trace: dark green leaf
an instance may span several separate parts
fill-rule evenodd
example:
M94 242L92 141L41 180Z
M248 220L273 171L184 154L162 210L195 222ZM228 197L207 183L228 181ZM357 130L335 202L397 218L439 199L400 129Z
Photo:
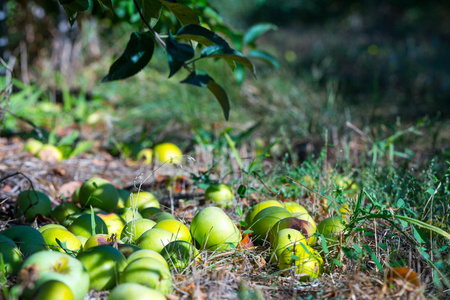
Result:
M229 47L225 46L218 45L214 45L206 48L202 50L201 55L202 58L223 58L234 61L243 65L248 69L254 74L254 67L252 63L241 53Z
M342 267L342 266L341 262L337 259L334 259L333 261L336 266L341 267Z
M273 24L269 23L260 23L251 27L245 34L243 38L244 43L248 45L252 44L259 36L270 30L276 30L277 28L278 27Z
M187 83L195 86L202 87L206 87L212 79L207 73L199 70L195 70L197 71L191 73L187 78L180 82L183 83Z
M152 27L156 24L160 17L162 7L162 3L158 0L138 0L138 3L144 16L145 20L149 22Z
M175 16L178 19L182 25L193 24L197 24L197 26L200 22L197 13L193 10L187 6L175 2L163 0L160 0L162 4L168 8Z
M274 57L267 53L263 51L259 50L252 50L247 53L247 57L259 59L265 62L273 67L278 68L276 69L280 68L280 64L279 63Z
M89 7L89 0L59 0L60 3L63 7L68 17L69 21L69 22L72 26L76 20L78 12L86 11Z
M169 78L175 74L183 65L187 61L193 58L195 53L194 54L194 50L191 45L185 44L177 43L173 37L171 33L169 33L169 37L166 42L167 50L167 54L169 65L170 71Z
M215 32L219 32L224 34L230 39L232 43L234 48L239 51L242 51L243 47L243 40L242 42L243 37L242 33L233 31L228 27L222 25L218 25L213 27Z
M229 47L228 43L222 38L213 32L199 25L189 24L181 27L177 33L176 37L184 39L193 40L203 45L210 46L215 44L217 45L221 45L225 47Z
M113 7L112 2L111 0L98 0L99 3L105 6L110 10L113 11Z
M152 36L147 32L142 34L135 32L132 34L124 52L118 60L114 62L110 69L108 75L101 81L103 82L124 79L134 75L144 68L148 63L153 55L154 47L154 42Z
M238 188L237 192L240 198L245 198L246 190L247 190L245 185L240 185Z
M249 234L253 233L253 230L245 230L244 229L243 234Z
M325 237L321 234L320 233L321 237L321 245L324 252L324 254L328 254L329 253L329 249L328 249Z

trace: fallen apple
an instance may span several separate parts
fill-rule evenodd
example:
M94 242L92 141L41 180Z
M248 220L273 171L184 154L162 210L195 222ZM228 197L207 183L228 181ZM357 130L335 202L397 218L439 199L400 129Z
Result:
M134 209L137 208L138 211L142 211L144 208L151 207L155 207L159 208L160 206L159 202L155 196L152 193L144 191L139 191L141 192L137 192L131 193L125 203L125 207L130 207Z
M130 255L127 259L128 264L129 263L134 260L141 258L147 257L156 259L160 261L162 263L168 268L169 268L169 266L167 262L163 256L159 253L153 250L147 249L141 249L137 251L136 251Z
M305 234L306 233L302 232L305 236L307 235L308 245L312 245L316 243L317 242L317 238L314 234L317 230L317 226L315 221L314 220L309 214L299 213L292 213L293 217L298 218L296 219L304 220L310 223L311 225L310 229L309 227L308 230L309 234Z
M142 249L148 249L153 250L159 253L161 252L165 245L174 240L174 234L166 230L157 228L153 228L146 231L136 240L136 245Z
M55 162L60 161L63 159L63 155L61 151L56 146L48 144L44 144L39 150L37 154L37 157L45 161L50 162Z
M219 184L217 185L212 185L207 188L205 192L205 200L207 201L211 201L217 205L218 207L225 208L230 208L232 205L234 197L234 193L232 191L227 185L223 184Z
M71 232L64 228L53 227L45 230L41 233L49 249L55 251L64 252L68 251L71 253L77 253L82 249L82 245L79 239Z
M133 209L129 207L124 207L116 210L115 213L121 217L126 223L126 224L134 220L142 219L143 218L141 214L136 210L138 209Z
M309 214L309 213L306 209L306 208L299 204L295 202L284 202L283 204L286 209L287 210L293 214Z
M74 300L74 296L70 288L64 283L58 280L48 280L41 285L36 291L30 299L37 300Z
M108 229L108 233L109 235L113 235L113 234L118 237L120 237L122 231L126 224L124 220L120 216L115 213L97 213L97 217L98 215L105 223Z
M317 278L323 270L323 260L319 253L309 246L305 244L301 243L297 243L285 249L281 254L279 258L279 263L278 265L280 270L287 270L285 271L293 270L300 281L306 281L312 279Z
M288 228L282 229L277 232L274 237L272 244L272 249L273 253L271 261L275 260L277 261L283 251L288 247L300 242L306 244L306 239L304 235L299 231L295 229Z
M34 155L36 155L43 146L44 145L41 141L31 138L30 139L29 138L25 144L24 143L23 151L27 151L33 154Z
M35 190L25 190L19 193L16 200L15 215L16 217L25 216L25 221L30 222L39 214L45 217L49 216L51 212L51 202L48 196L42 192Z
M162 211L164 212L157 213L147 218L149 219L157 223L158 223L165 220L175 220L175 218L172 214Z
M164 294L171 294L173 291L171 274L168 268L164 264L157 260L153 258L140 258L130 262L125 269L120 277L119 282L120 284L127 283L136 283L144 285L148 287L153 288L158 290Z
M317 232L321 233L325 238L327 242L327 243L334 244L338 242L340 236L346 227L344 221L341 217L337 216L333 216L325 219L320 222L317 228Z
M233 222L223 210L217 207L208 207L203 209L195 215L192 221L190 230L192 235L197 243L200 249L217 250L229 250L237 247L241 239L241 235L235 224Z
M280 201L274 200L267 200L257 204L248 212L246 216L245 221L247 223L247 227L252 227L254 217L262 210L266 208L274 206L279 207L283 207L283 206Z
M119 201L119 195L116 189L112 183L102 178L94 177L84 182L80 188L79 197L79 202L82 208L88 208L91 206L99 208L107 212L111 212L116 209Z
M11 227L0 232L0 235L6 236L12 240L17 244L20 251L25 257L27 257L36 252L47 250L46 243L41 233L37 230L29 226L20 225L18 226Z
M0 268L0 276L6 276L11 274L15 274L19 268L22 262L22 257L18 247L16 243L11 239L3 235L0 235L0 254L3 260L4 268ZM5 272L3 275L3 270Z
M152 219L153 216L159 213L163 212L164 211L160 208L156 207L148 207L144 209L140 212L140 213L143 218Z
M102 290L108 290L114 287L119 278L120 275L124 270L127 265L126 259L120 251L109 245L101 245L85 250L76 257L83 265L89 273L90 282L89 289Z
M93 226L91 214L86 213L81 215L72 222L68 228L69 231L78 236L79 235L88 238L94 234L102 233L104 234L108 234L108 230L106 224L101 218L94 214L94 221L95 225L94 229Z
M51 214L56 221L58 221L58 223L62 223L63 221L67 216L77 212L80 212L81 210L75 203L71 202L62 202L62 203L55 207L52 212Z
M166 261L168 262L170 269L174 269L178 271L181 271L190 266L191 263L195 261L199 261L199 251L190 243L185 241L177 240L178 241L173 241L168 244L162 249L161 254Z
M269 233L269 241L272 243L275 237L280 230L288 228L298 230L307 240L309 245L311 240L312 241L316 242L316 238L317 237L313 236L316 231L315 223L311 223L311 221L304 220L294 217L289 217L280 220L276 223L274 225L271 229Z
M41 234L46 230L52 228L58 228L65 229L67 228L62 225L58 224L54 224L50 223L51 224L47 224L42 226L38 228L38 230Z
M168 219L170 220L163 220L157 223L156 224L153 228L157 228L164 229L173 233L175 237L175 240L182 240L191 243L192 239L191 234L188 227L181 222L177 220L173 219Z
M116 286L111 292L108 297L108 300L127 300L131 299L136 300L166 300L167 298L160 291L140 284L134 283L123 283Z
M61 224L62 225L67 228L72 224L74 220L75 220L82 215L88 214L85 212L81 212L81 211L69 215L65 217Z
M132 221L128 223L127 224L123 229L120 236L120 239L124 240L125 238L125 242L134 243L143 233L152 228L156 225L156 222L146 219L141 219L133 221Z
M129 190L123 189L117 189L118 195L119 195L119 199L118 203L117 208L121 208L125 207L125 203L129 196L130 196L131 192Z
M252 237L253 237L255 241L261 242L267 239L271 229L277 222L285 218L291 217L293 215L284 208L276 206L271 206L273 207L268 207L262 210L253 218L253 222L251 228L253 231Z
M137 162L142 162L147 165L152 163L153 151L154 150L146 148L139 151L136 158L137 160Z
M171 163L180 164L182 161L182 152L175 144L169 143L163 143L156 145L153 150L154 150L154 157L161 163Z
M83 246L83 251L87 251L86 250L97 246L104 245L108 245L112 246L116 243L123 243L119 240L118 239L117 241L115 236L111 236L107 234L97 234L93 235L87 239Z

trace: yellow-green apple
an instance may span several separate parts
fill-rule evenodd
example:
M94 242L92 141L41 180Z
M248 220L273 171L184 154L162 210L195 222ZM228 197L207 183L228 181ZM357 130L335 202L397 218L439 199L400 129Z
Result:
M319 253L309 246L305 244L299 243L285 249L280 256L278 265L280 270L294 270L300 281L308 281L306 280L317 278L323 270L323 260Z
M129 244L118 244L118 250L127 258L133 254L134 253L138 251L142 250L142 249L135 245Z
M64 220L67 216L77 212L79 212L82 210L73 202L62 202L62 203L55 207L51 213L54 219L60 223Z
M130 262L125 269L120 277L119 282L120 284L127 283L136 283L144 285L158 290L164 294L171 294L173 291L172 283L172 279L170 271L164 264L157 260L153 258L140 258Z
M169 268L169 266L167 262L163 256L159 253L153 250L147 249L141 249L133 253L127 258L127 262L129 263L134 260L141 258L147 257L156 259L160 261L162 263L168 268Z
M159 202L155 196L152 193L144 191L141 191L137 192L131 193L125 203L125 207L130 207L139 211L141 211L145 208L150 207L155 207L159 208L160 206Z
M130 243L134 243L143 233L152 228L156 225L156 222L146 219L140 219L138 220L129 222L123 229L121 233L120 238L125 241Z
M25 216L26 221L30 222L39 214L45 217L49 216L51 212L51 202L48 196L40 191L34 190L25 190L20 192L16 200L15 213L16 217Z
M46 230L50 228L57 228L66 229L63 225L57 224L50 224L52 223L48 224L42 226L38 228L38 230L41 234Z
M74 296L70 288L64 283L58 280L50 280L43 283L36 291L31 298L34 300L74 300Z
M121 241L116 239L116 236L111 236L107 234L96 234L94 235L93 235L87 239L83 246L83 251L101 245L109 245L113 246L116 243L122 243Z
M205 200L214 202L218 207L225 208L231 208L234 197L234 193L233 192L227 185L223 184L219 184L217 185L212 185L207 188L205 192Z
M295 202L283 202L283 206L290 212L294 214L309 214L309 213L306 209L306 208L299 204Z
M60 149L53 145L48 144L44 144L40 149L37 154L37 157L45 161L51 162L55 162L60 161L63 159L63 155Z
M255 239L255 241L264 241L268 236L272 227L280 220L287 218L293 215L288 211L282 207L272 206L273 207L268 207L260 211L253 219L251 229L252 227L253 233L252 235Z
M339 241L339 237L345 229L345 225L344 221L341 217L337 216L333 216L325 219L320 222L317 228L317 232L321 233L325 238L328 243L336 243Z
M162 143L157 145L156 145L153 150L154 150L154 156L159 162L164 163L174 163L178 164L182 162L182 151L175 145L171 143Z
M43 231L42 235L48 247L53 251L66 252L65 249L74 253L78 253L81 249L82 245L79 239L71 232L64 228L52 227L54 228L49 228Z
M248 212L246 216L245 221L247 223L247 227L252 227L254 217L262 210L266 208L274 206L279 207L283 207L283 206L280 201L274 200L267 200L257 204Z
M123 208L125 205L126 200L127 200L131 193L129 190L123 189L117 189L117 190L119 197L119 201L117 207L118 208Z
M170 269L174 269L178 271L184 270L186 268L193 262L199 261L199 252L191 243L184 241L178 240L169 243L162 249L161 254L168 263L170 267Z
M11 239L5 236L0 235L0 255L2 256L4 265L4 269L0 269L0 275L5 276L16 273L20 266L22 262L22 257L18 247L16 243ZM5 274L2 273L5 271Z
M241 239L241 235L235 224L233 222L223 210L217 207L208 207L203 209L198 213L195 216L192 221L190 230L193 237L197 243L200 249L217 250L228 250L237 247Z
M0 232L0 235L6 236L12 240L17 244L20 251L25 257L27 257L32 254L43 250L47 250L46 243L41 233L37 230L29 226L20 225L18 226L11 227Z
M165 295L158 290L139 284L135 283L123 283L116 286L110 293L107 300L127 300L131 299L136 300L149 300L147 299L156 300L166 300Z
M175 240L182 240L191 243L192 241L191 232L190 234L189 228L180 221L173 219L169 219L171 220L164 220L157 223L156 224L153 228L158 228L167 230L173 233L175 237Z
M159 253L161 252L165 245L174 240L174 234L166 230L157 228L153 228L146 231L136 240L136 245L142 249L148 249L153 250Z
M302 243L306 244L307 243L306 239L302 233L298 230L289 228L285 228L278 231L275 235L272 244L272 248L273 254L271 260L275 259L277 261L281 254L287 247L291 246L295 243Z
M65 253L50 251L42 251L35 253L26 259L22 265L21 270L25 270L33 267L37 272L37 279L35 282L35 287L36 289L49 280L59 280L68 286L72 292L75 300L83 300L89 289L89 275L87 271L80 261L73 257ZM27 280L27 278L21 277L20 280Z
M27 140L27 141L24 145L23 151L27 151L33 154L34 155L36 155L43 146L44 145L41 141L31 138Z
M97 177L94 177L84 182L80 188L79 197L79 202L82 208L87 208L90 206L96 207L101 209L107 212L111 212L116 209L119 201L119 195L116 189L112 183L105 179Z
M115 213L97 213L97 217L98 215L105 223L108 229L108 234L110 235L114 234L118 237L120 237L122 231L126 224L124 220L120 216Z
M118 280L120 275L127 265L126 259L120 251L109 245L100 245L84 251L77 256L78 259L88 271L90 279L90 289L101 290L108 290L113 288Z
M138 162L142 162L145 164L151 164L153 155L153 150L151 149L146 148L139 151L136 158Z
M95 228L92 228L92 219L91 214L86 213L81 215L72 222L68 228L68 230L77 235L83 236L88 238L94 234L102 233L104 234L108 234L108 230L106 224L101 218L96 215L94 215Z
M276 235L280 230L288 228L297 230L302 233L303 236L307 239L308 243L314 239L315 242L316 237L312 235L316 232L315 223L297 218L293 217L289 217L278 221L271 229L269 233L269 241L272 243Z
M115 213L118 215L127 223L132 222L130 221L135 220L142 219L143 218L141 214L136 210L138 209L133 209L129 207L124 207L116 210Z

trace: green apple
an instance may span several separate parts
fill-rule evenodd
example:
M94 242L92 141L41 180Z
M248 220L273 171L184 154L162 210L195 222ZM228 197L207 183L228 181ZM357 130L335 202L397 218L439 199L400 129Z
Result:
M118 250L127 258L133 254L134 253L138 251L142 250L142 249L135 245L129 244L118 244Z
M142 162L145 164L151 164L153 155L153 150L151 149L146 148L139 151L137 155L137 160L138 162Z
M80 212L81 210L75 203L71 202L62 202L62 203L54 208L51 214L52 214L53 218L59 222L60 223L64 222L63 221L67 216L77 212Z
M163 143L156 145L153 150L154 150L154 157L161 163L170 163L179 164L181 163L183 158L182 155L182 151L175 145L171 143Z
M218 207L225 208L229 208L232 206L232 202L234 198L234 194L230 188L227 185L223 184L220 184L216 185L212 185L207 188L205 192L205 200L214 202Z
M252 237L254 237L256 241L263 241L267 239L271 229L279 220L293 216L289 211L288 211L282 207L272 206L273 207L268 207L260 211L253 219L253 223L252 228L253 232Z
M107 234L95 234L88 238L85 243L84 242L83 249L84 251L91 248L101 245L113 245L116 243L121 243L121 241L120 240L116 240L115 236L111 236Z
M50 162L55 162L60 161L63 159L63 155L60 149L53 145L48 144L44 144L40 149L37 154L37 157L43 160Z
M283 205L289 212L297 214L309 214L309 213L306 208L299 204L295 202L284 202Z
M164 294L171 294L173 291L171 274L168 268L164 264L157 260L153 258L140 258L130 262L121 275L119 281L120 284L125 283L136 283L144 285L148 287L153 288L158 290Z
M272 243L276 235L280 230L288 228L297 230L302 233L303 236L307 239L308 243L314 238L313 235L316 231L315 223L311 223L311 221L304 220L297 218L293 217L289 217L281 220L276 223L271 229L269 233L269 241Z
M163 220L157 223L156 224L153 228L157 228L164 229L171 232L175 235L175 239L178 240L182 240L191 243L192 239L191 234L188 227L181 222L177 220L173 219L168 219L170 220Z
M280 256L278 265L280 270L294 270L300 281L308 281L306 280L317 278L323 270L323 260L319 253L309 246L305 244L301 243L297 243L287 248L282 252Z
M339 237L342 233L346 227L344 221L341 217L337 216L333 216L325 219L320 222L317 228L317 232L321 233L325 238L328 243L332 243L334 244L338 242L339 241Z
M127 265L126 259L120 251L109 245L100 245L84 251L77 256L78 259L88 271L90 280L90 289L101 290L108 290L114 287L120 275L124 270Z
M273 254L272 259L278 260L281 254L287 247L291 246L295 243L300 243L306 244L307 242L305 237L299 230L289 228L285 228L278 231L275 236L272 243Z
M156 225L156 222L146 219L140 219L138 220L129 222L123 229L120 236L120 237L123 241L124 238L126 242L134 243L143 233L152 228Z
M30 222L39 214L45 217L49 216L51 212L51 201L47 195L39 191L29 189L31 190L25 190L19 193L16 202L15 213L16 217L24 215L26 221Z
M217 207L208 207L203 209L198 213L195 216L192 221L190 230L192 235L199 246L200 249L217 250L229 250L237 247L241 239L241 235L235 224L233 222L223 210Z
M91 214L83 214L74 220L68 228L68 230L77 235L83 236L88 238L94 234L103 233L108 235L108 230L106 224L101 218L94 214L95 230L93 230L92 225Z
M127 200L131 193L131 192L125 189L117 189L118 194L119 196L119 200L117 208L123 208L125 205L126 200Z
M19 268L22 262L22 257L18 247L16 243L11 239L5 236L0 235L0 255L2 256L4 265L4 270L0 268L0 275L6 276L10 274L14 274ZM2 273L5 269L5 274Z
M18 226L11 227L0 232L0 235L6 236L12 240L17 244L20 251L25 257L27 257L36 252L40 251L47 250L46 243L41 233L37 230L29 226L20 225Z
M71 199L73 203L79 203L79 199L80 187L76 189L73 193Z
M131 193L125 203L125 207L130 207L134 209L137 208L139 212L148 207L155 207L159 208L161 206L160 205L157 199L152 193L144 191L139 191L141 192L137 192Z
M45 225L44 225L38 228L38 230L41 234L46 230L50 228L57 228L66 229L63 225L57 224L47 224Z
M113 234L117 236L118 237L120 237L122 231L126 224L124 220L118 215L114 213L97 213L97 217L98 215L105 223L108 229L108 233L111 235Z
M140 284L134 283L123 283L116 286L111 292L108 297L108 300L127 300L131 299L136 300L167 300L163 293L158 290L150 288Z
M158 223L165 220L175 220L175 217L171 214L167 212L159 212L161 213L157 213L147 218L149 219L157 223Z
M50 280L59 280L68 286L72 292L75 300L83 300L89 289L89 274L80 261L73 257L65 253L50 251L40 251L32 255L25 260L20 270L24 270L33 266L36 266L36 271L38 272L37 279L35 283L35 288L39 288L41 285ZM25 280L26 278L21 277L20 280Z
M81 207L87 207L91 206L99 208L107 212L111 212L116 209L119 201L119 195L117 190L111 182L102 178L94 177L84 182L80 188L79 197L79 202L81 205Z
M245 221L247 223L247 227L252 227L254 217L262 210L266 208L274 206L279 207L283 207L283 206L280 201L274 200L267 200L257 204L248 212L246 216Z
M33 154L34 155L36 155L43 146L44 145L41 141L31 138L27 140L27 141L24 145L23 151L27 151Z
M167 262L163 256L159 253L153 250L147 249L141 249L131 254L127 259L128 263L129 263L134 260L141 258L147 257L156 259L160 261L162 263L168 268L169 268L169 266Z
M142 219L143 218L141 214L136 210L138 209L133 209L129 207L124 207L116 210L115 213L118 215L127 223L132 222L130 221L135 220Z
M58 228L59 227L54 227L45 230L41 233L47 245L50 249L54 251L65 252L65 251L62 247L74 253L76 253L80 251L82 247L80 240L72 233L66 229Z
M153 216L159 213L163 212L164 211L160 208L156 207L148 207L144 209L140 212L140 213L143 218L152 219Z
M161 254L168 263L171 269L176 269L174 270L180 271L190 266L193 261L199 261L199 252L191 243L184 241L179 240L168 243L162 250Z
M77 212L72 214L71 214L65 217L61 224L62 225L67 228L72 224L74 220L75 220L82 215L88 214L85 212Z
M146 231L135 241L137 246L143 249L148 249L153 250L159 253L161 252L165 245L174 240L174 234L166 230L157 228L153 228Z
M50 280L43 283L36 291L32 297L33 300L74 300L74 296L70 288L64 283L58 280Z

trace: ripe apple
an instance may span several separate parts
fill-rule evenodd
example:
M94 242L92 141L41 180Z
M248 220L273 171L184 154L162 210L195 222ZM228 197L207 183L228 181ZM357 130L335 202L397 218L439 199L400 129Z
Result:
M78 259L88 271L90 280L90 289L101 290L108 290L114 287L120 275L127 265L126 259L120 251L109 245L100 245L84 251L77 256Z
M292 216L292 214L288 211L282 207L272 206L273 207L268 207L260 211L253 219L253 223L252 227L253 233L252 235L255 239L255 241L264 241L268 236L270 230L278 221Z
M201 249L216 250L228 250L237 247L241 239L241 235L235 224L233 222L223 210L217 207L208 207L203 209L198 213L195 216L192 221L190 231L195 240Z
M154 148L154 155L157 160L161 163L171 163L180 164L182 161L182 151L175 145L171 143L163 143L156 145Z
M135 245L129 244L118 244L118 250L127 258L137 251L141 251L142 249Z
M144 285L158 290L164 294L171 294L173 291L171 274L168 268L164 264L157 260L153 258L140 258L130 262L121 275L119 281L120 284L125 283L136 283Z
M299 204L295 202L284 202L283 204L286 209L287 210L292 213L299 214L309 214L309 213L306 209L306 208Z
M283 207L283 206L280 201L274 200L266 200L268 201L264 201L257 204L248 212L246 216L245 221L246 222L248 227L252 227L254 217L262 210L266 208L274 206L279 207Z
M168 219L170 220L163 220L157 223L156 224L153 228L157 228L164 229L173 233L175 237L176 240L182 240L191 243L192 239L191 234L188 227L181 222L177 220L173 219Z
M300 243L307 244L306 239L304 235L299 231L295 229L289 228L285 228L287 229L282 229L278 231L273 240L272 244L273 254L272 258L278 260L281 254L287 247L291 246L295 243Z
M68 230L76 235L84 236L84 237L88 238L93 235L93 231L96 234L101 233L108 234L108 230L106 224L101 218L96 215L94 215L95 226L95 230L93 230L91 222L91 214L86 213L81 215L72 222L68 229Z
M88 238L83 246L83 251L101 245L109 245L113 246L116 243L122 243L119 239L117 241L115 236L111 236L107 234L96 234Z
M34 155L36 155L43 146L44 145L41 141L31 138L29 139L28 139L24 146L23 151L27 151L33 154Z
M49 216L51 212L51 201L47 195L39 191L29 189L31 190L25 190L19 193L16 202L15 213L16 217L24 215L27 222L31 222L35 217L35 216L39 214L45 217Z
M20 266L22 261L22 257L18 247L16 243L11 239L3 235L0 235L0 254L3 258L5 274L3 274L3 269L0 268L0 275L5 276L16 273Z
M274 238L279 231L288 228L297 230L308 240L308 244L312 241L317 239L313 235L316 231L315 223L310 223L312 222L304 220L294 217L289 217L281 220L276 223L271 229L269 234L269 238L270 242L273 242Z
M46 243L41 233L37 230L29 226L20 225L18 226L11 227L0 232L0 235L6 236L12 240L17 244L20 251L25 257L27 257L36 252L44 250L47 250Z
M141 150L140 150L137 155L137 160L138 162L142 162L147 165L152 163L153 151L154 150L146 148Z
M127 223L132 222L130 221L135 220L141 219L144 217L136 210L138 209L133 209L129 207L124 207L116 210L115 213L118 215Z
M54 219L61 223L67 216L77 212L80 212L81 210L75 203L71 202L62 202L62 203L55 207L51 213Z
M21 271L37 265L38 278L35 284L35 288L39 288L41 285L50 280L59 280L68 286L72 292L75 300L82 300L89 290L89 274L80 261L73 257L65 253L50 251L40 251L32 255L25 260L21 268ZM26 278L19 278L22 280L26 280Z
M122 231L126 224L124 220L118 215L114 213L97 213L97 217L98 215L105 223L108 229L108 231L109 235L115 234L118 237L120 237Z
M163 256L159 253L153 250L147 249L141 249L133 253L127 258L127 262L129 263L132 261L137 259L146 257L153 258L160 261L162 263L168 268L169 268L169 266L167 262Z
M159 208L161 206L160 205L157 199L152 193L144 191L139 191L141 192L137 192L131 193L125 203L125 207L137 208L139 210L137 211L141 211L145 208L150 207L155 207Z
M117 189L117 190L119 197L119 201L117 207L118 208L123 208L125 205L126 200L127 200L131 193L131 192L125 189Z
M91 206L99 208L107 212L111 212L116 209L119 201L119 195L116 189L112 183L102 178L94 177L84 182L80 188L79 197L79 202L81 205L81 207L87 207Z
M320 222L317 228L317 232L321 233L325 238L328 243L336 244L339 240L339 236L341 235L345 228L345 224L342 218L338 216L333 216L325 219Z
M163 211L163 210L157 207L148 207L144 209L140 212L140 213L143 218L151 219L152 217L158 213L164 212Z
M48 280L41 285L36 291L32 297L33 300L74 300L74 296L70 288L64 283L58 280Z
M279 258L279 263L278 265L280 270L290 270L293 268L300 281L308 281L306 280L317 278L323 270L323 260L319 253L309 246L305 244L299 243L285 249L281 254Z
M190 243L185 241L177 240L178 241L173 241L168 244L162 249L161 254L168 263L170 267L170 269L174 269L178 271L184 270L186 268L194 261L199 261L199 251Z
M146 300L150 299L155 300L167 300L163 293L158 290L150 288L140 284L134 283L123 283L116 286L111 292L108 297L108 300L127 300L131 299L136 300Z
M219 184L217 185L212 185L207 188L205 192L205 200L208 201L213 201L218 207L225 208L229 208L232 206L232 202L234 198L234 194L230 188L227 185L223 184Z
M143 233L152 228L156 225L156 222L146 219L140 219L138 220L129 222L123 229L120 236L120 237L123 241L124 238L126 242L134 243Z
M56 146L48 144L44 144L40 149L37 154L37 157L43 160L50 162L55 162L60 161L63 159L63 155L61 151Z
M159 253L161 252L165 245L174 240L174 234L166 230L157 228L153 228L146 231L135 241L137 246L143 249L148 249L153 250Z
M47 245L50 249L54 251L65 252L62 247L70 251L75 253L79 252L82 247L80 240L72 233L66 229L56 227L52 227L54 228L49 228L43 231L42 235ZM57 239L61 244L61 246L58 244Z

